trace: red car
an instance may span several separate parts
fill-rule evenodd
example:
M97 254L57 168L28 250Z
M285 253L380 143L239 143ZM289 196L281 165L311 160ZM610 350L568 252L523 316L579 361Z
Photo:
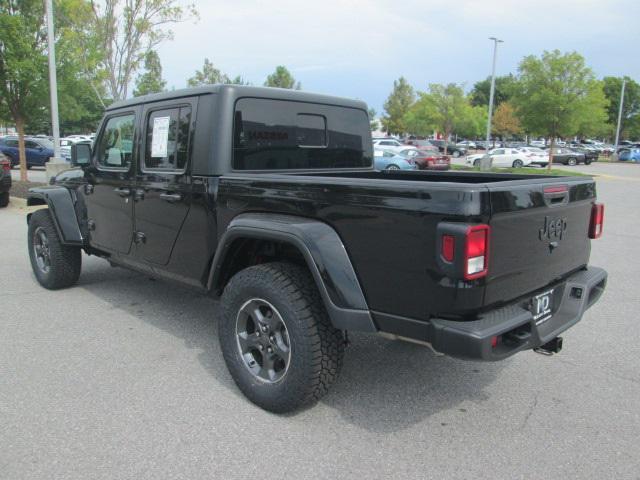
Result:
M415 163L420 170L450 170L450 158L447 156L440 153L437 147L426 147L417 149L413 148L400 151L399 154L403 156L408 160Z

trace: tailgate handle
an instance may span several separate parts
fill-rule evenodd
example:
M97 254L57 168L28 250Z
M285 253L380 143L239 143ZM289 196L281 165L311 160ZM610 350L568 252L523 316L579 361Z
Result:
M564 205L568 203L569 199L569 190L567 185L553 185L545 187L543 190L544 194L544 199L547 206L551 206Z

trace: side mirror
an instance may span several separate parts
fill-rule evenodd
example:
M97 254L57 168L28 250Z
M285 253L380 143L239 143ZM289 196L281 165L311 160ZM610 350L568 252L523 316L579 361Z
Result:
M83 167L89 165L91 161L91 145L86 143L78 143L71 146L71 164L74 166L78 166Z

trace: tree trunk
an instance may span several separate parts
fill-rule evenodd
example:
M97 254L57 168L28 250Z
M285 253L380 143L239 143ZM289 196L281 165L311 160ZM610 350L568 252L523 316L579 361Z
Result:
M549 149L549 162L547 168L550 171L552 169L553 157L553 149L555 145L555 135L551 137L551 141Z
M20 180L24 182L28 181L27 174L27 165L25 148L24 131L24 120L19 116L15 118L16 127L18 134L19 159L20 171Z
M445 130L444 141L444 155L447 155L448 153L448 144L449 132Z

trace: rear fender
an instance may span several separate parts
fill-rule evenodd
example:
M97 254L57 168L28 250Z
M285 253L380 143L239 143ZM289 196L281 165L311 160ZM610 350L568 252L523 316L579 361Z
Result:
M369 312L365 298L350 260L342 242L333 228L326 224L315 220L292 216L272 214L249 213L240 215L232 220L219 242L210 272L207 287L219 294L224 287L224 276L223 266L234 242L240 239L253 239L268 240L293 245L303 257L315 281L334 327L343 330L375 332L377 330Z

